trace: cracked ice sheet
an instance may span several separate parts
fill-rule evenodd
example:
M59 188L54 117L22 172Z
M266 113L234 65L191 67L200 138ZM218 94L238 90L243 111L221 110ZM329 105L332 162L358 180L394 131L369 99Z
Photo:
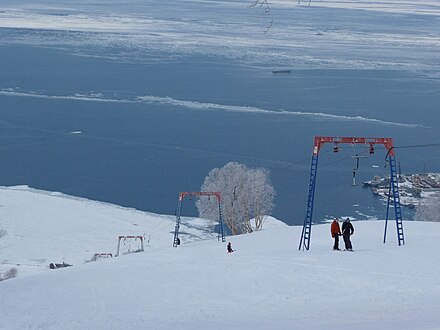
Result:
M0 15L0 33L5 34L1 43L15 42L52 46L68 45L75 46L100 46L105 47L120 46L130 50L124 60L131 61L144 57L133 53L156 52L160 54L180 54L184 56L205 55L229 58L255 65L272 65L275 58L278 65L315 67L351 68L433 69L440 65L436 51L440 45L440 1L381 1L377 2L363 1L313 1L309 8L304 1L299 6L296 1L271 1L271 16L261 16L257 10L248 7L249 1L150 1L146 3L130 2L120 5L104 2L40 1L17 4L7 0ZM262 32L272 20L273 24L266 34ZM19 30L11 33L10 28Z

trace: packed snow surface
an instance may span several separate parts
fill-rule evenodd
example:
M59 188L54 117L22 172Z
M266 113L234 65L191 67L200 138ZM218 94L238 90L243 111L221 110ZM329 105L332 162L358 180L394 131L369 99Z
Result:
M6 235L0 239L1 274L13 267L19 269L17 278L0 281L0 329L171 329L438 329L440 325L440 266L438 255L440 248L440 223L405 222L405 246L397 246L394 223L389 223L387 244L383 243L384 221L353 221L355 232L352 240L355 252L333 251L329 224L313 226L310 251L297 250L302 226L290 227L270 217L261 232L227 238L237 252L226 254L226 243L219 242L212 223L201 219L183 218L181 246L172 248L175 217L152 214L108 204L23 187L1 187L0 227ZM144 253L125 254L88 263L94 253L116 253L117 235L140 235L146 237ZM49 262L60 263L64 261L74 266L54 270L48 269Z

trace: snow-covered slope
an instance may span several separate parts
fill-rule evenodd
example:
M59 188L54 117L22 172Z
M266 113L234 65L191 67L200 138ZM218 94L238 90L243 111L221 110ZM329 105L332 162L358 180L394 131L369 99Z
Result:
M19 271L19 276L27 275L46 270L50 263L65 263L77 265L89 260L97 253L117 253L118 235L129 236L145 236L145 248L151 250L159 249L172 245L175 222L175 217L148 213L104 203L65 195L54 192L48 192L32 189L24 186L0 189L0 229L6 230L7 234L0 240L0 272L15 266ZM181 231L182 244L207 237L218 237L213 233L205 229L210 225L205 219L191 219L189 228L186 223L189 219L184 218ZM131 242L133 248L140 242ZM121 253L128 249L124 250L121 245Z
M353 237L354 253L333 251L328 225L313 226L311 251L297 251L301 227L290 227L272 218L262 232L228 238L237 251L230 255L226 254L226 244L218 242L209 225L198 219L185 219L183 244L177 248L172 248L173 216L162 216L76 198L18 187L0 189L1 210L0 225L8 234L0 240L0 257L3 271L18 263L30 266L18 266L18 278L0 282L0 328L9 329L217 329L440 329L440 282L439 277L440 223L405 222L406 245L401 247L396 245L395 232L391 222L388 243L382 243L384 221L354 222L355 233ZM118 234L144 234L151 235L150 244L144 253L128 254L116 258L84 263L95 252L115 252ZM56 270L49 270L46 264L63 259L75 266Z

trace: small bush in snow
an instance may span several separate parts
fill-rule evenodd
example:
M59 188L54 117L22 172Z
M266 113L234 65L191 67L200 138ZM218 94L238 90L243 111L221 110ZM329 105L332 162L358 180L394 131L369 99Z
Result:
M16 268L12 268L5 272L3 276L0 276L0 281L9 279L14 278L16 277L18 272Z

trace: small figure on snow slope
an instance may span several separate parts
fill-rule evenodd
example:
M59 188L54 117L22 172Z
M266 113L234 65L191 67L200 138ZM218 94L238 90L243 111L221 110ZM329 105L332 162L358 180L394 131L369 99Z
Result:
M353 251L352 248L352 244L350 240L350 236L354 234L354 228L352 224L350 222L349 218L347 218L342 225L342 233L345 245L345 249L349 251Z
M340 250L339 247L339 236L341 236L341 231L338 220L339 219L335 218L332 223L331 226L331 234L334 239L334 243L333 250Z
M227 252L230 253L234 252L233 248L232 250L231 242L230 241L227 245Z

